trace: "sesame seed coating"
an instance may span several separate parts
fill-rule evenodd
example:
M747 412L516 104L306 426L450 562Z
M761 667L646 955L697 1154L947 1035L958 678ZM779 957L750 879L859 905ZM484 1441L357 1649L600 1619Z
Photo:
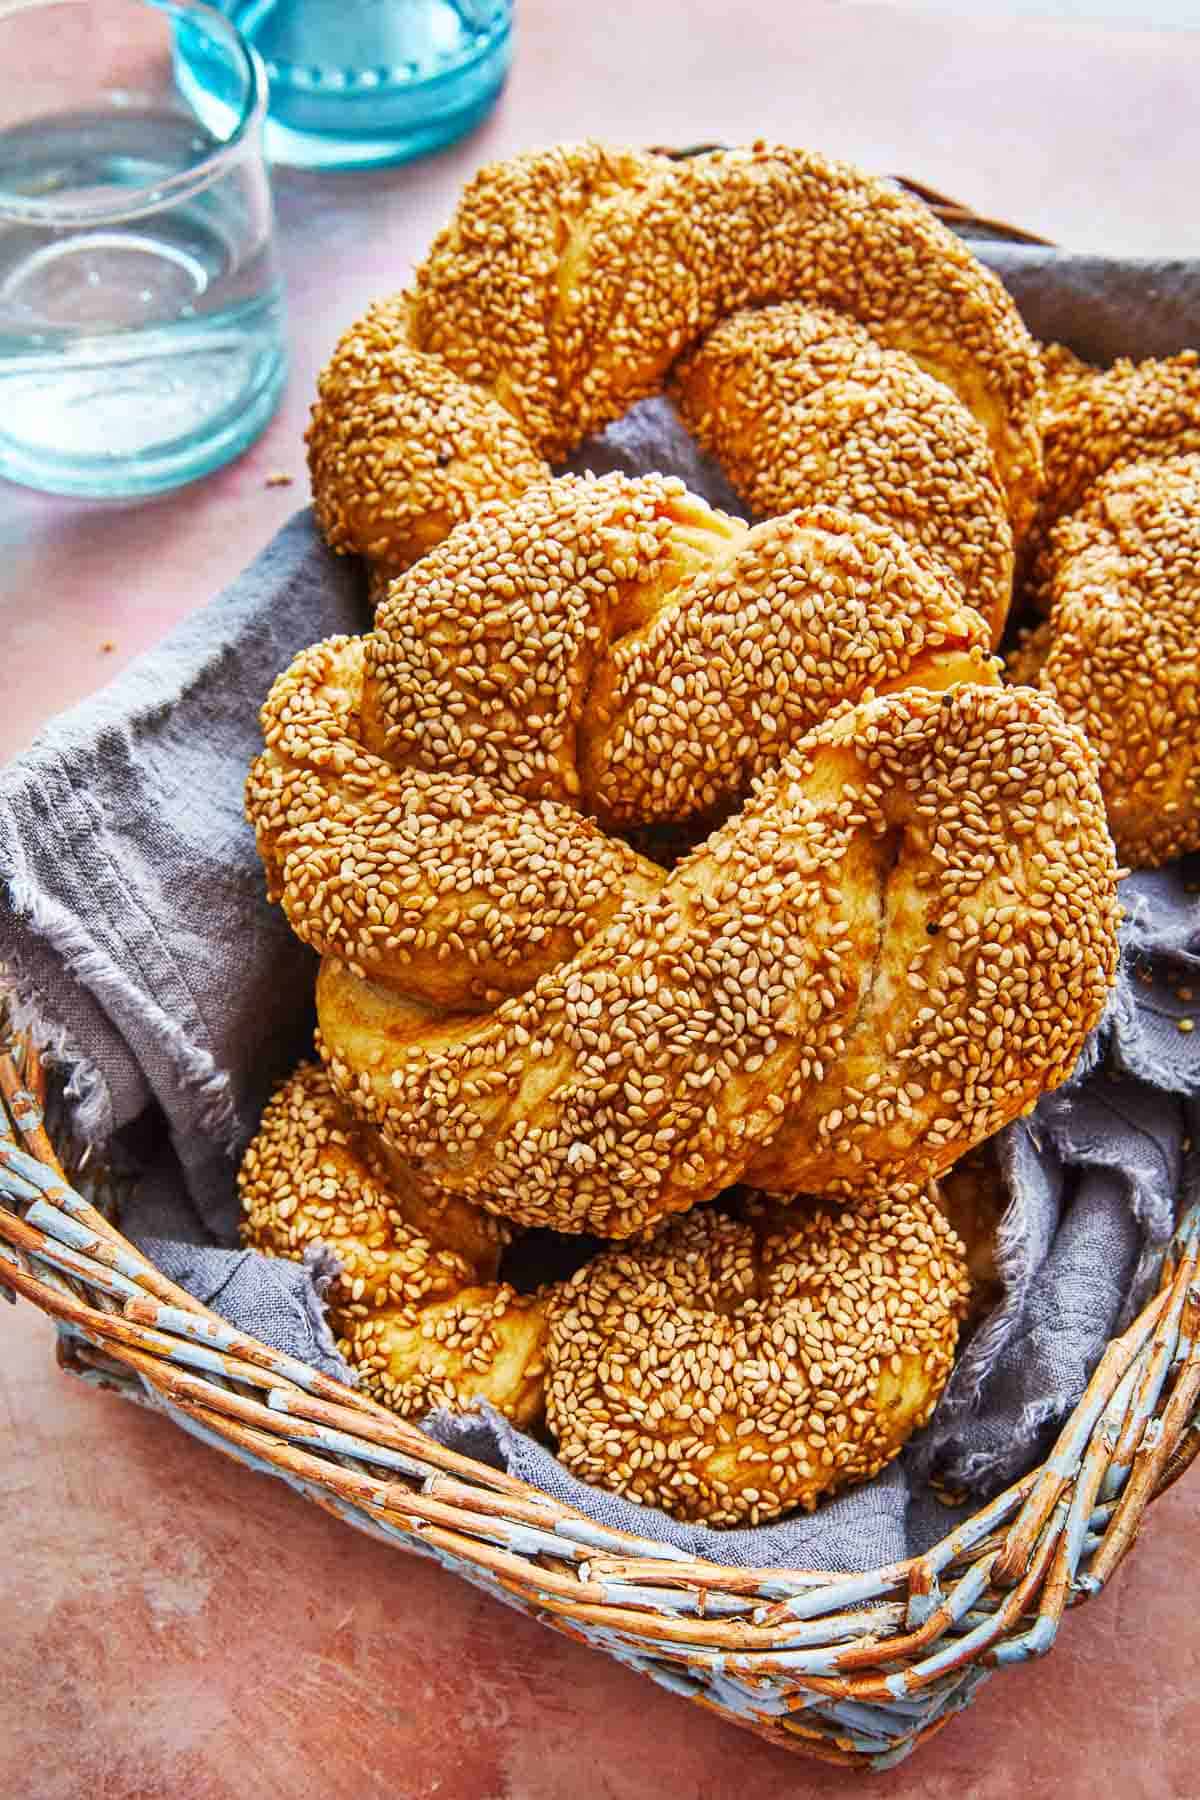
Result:
M676 160L584 143L528 154L480 169L406 292L376 305L342 339L321 379L309 433L309 457L317 519L335 549L357 551L392 574L404 568L489 497L509 498L540 479L584 439L663 386L677 357L727 314L764 302L797 299L838 310L951 388L984 429L1017 538L1032 518L1042 473L1038 412L1042 376L1036 350L1002 284L923 205L850 168L809 152L767 145Z
M1096 750L1109 823L1122 863L1153 868L1200 847L1200 674L1196 659L1200 632L1200 453L1146 461L1120 462L1088 487L1083 503L1054 527L1041 562L1051 609L1048 620L1025 640L1009 663L1012 680L1031 682L1055 699Z
M325 957L318 982L319 1047L339 1092L423 1179L523 1223L625 1238L664 1213L685 1210L744 1176L772 1192L875 1193L923 1183L1066 1077L1101 1010L1117 964L1115 863L1089 749L1051 701L1031 690L962 685L941 694L915 688L839 710L762 777L749 803L676 868L653 898L627 901L579 953L485 1015L442 1014L358 977L337 957Z
M1045 483L1037 518L1025 551L1031 572L1031 598L1045 610L1050 606L1054 571L1048 543L1055 523L1082 504L1092 483L1118 463L1155 459L1200 451L1200 359L1190 350L1168 359L1148 359L1138 364L1122 358L1106 369L1094 368L1055 344L1042 353L1046 380L1042 415L1045 455Z
M664 872L577 812L551 802L527 803L472 775L395 768L362 747L356 736L362 693L365 640L335 637L302 652L273 686L261 716L266 748L250 770L246 799L274 899L279 899L295 932L318 952L340 956L360 975L439 1007L475 1008L522 990L584 945L628 898L648 897L660 887Z
M997 643L1012 599L1013 536L983 427L949 389L926 373L903 351L884 348L845 314L788 302L727 316L672 371L671 390L686 424L705 450L716 457L753 514L762 517L825 503L890 526L925 552L938 578L984 616Z
M618 192L589 207L567 248L549 332L562 387L576 407L575 441L620 416L633 401L659 390L678 355L728 313L766 302L794 298L847 313L952 388L986 428L1018 537L1030 521L1040 482L1041 454L1037 417L1042 375L1035 348L1002 284L924 206L875 179L810 151L760 143L746 149L713 152L672 163L642 187L635 201Z
M549 476L548 468L507 410L482 388L463 382L437 359L420 353L408 343L409 303L404 295L376 304L344 334L321 375L306 438L316 521L333 549L360 554L390 573L404 569L488 499L512 497Z
M721 1526L758 1525L876 1474L929 1416L951 1367L968 1288L961 1246L929 1195L875 1197L839 1212L807 1201L781 1208L750 1200L737 1219L704 1207L671 1224L646 1243L600 1255L554 1292L549 1303L547 1418L562 1460L575 1476L686 1519Z
M411 341L468 382L491 391L547 459L562 460L582 437L560 359L554 354L551 319L570 278L573 239L591 209L609 197L635 207L641 194L668 175L673 165L659 157L594 143L560 145L483 166L465 187L451 220L435 240L413 283Z
M818 505L749 529L713 511L668 478L611 475L598 479L569 477L532 491L510 506L485 508L391 587L367 643L361 727L364 742L393 762L471 771L509 793L581 804L612 825L676 821L726 808L833 706L901 686L996 682L985 624L889 528Z
M337 1258L341 1269L326 1295L341 1350L359 1370L366 1390L402 1415L417 1417L440 1405L460 1410L481 1396L522 1425L541 1417L545 1320L542 1300L519 1295L493 1278L507 1231L496 1221L454 1197L412 1192L394 1161L341 1108L320 1065L305 1064L277 1088L239 1170L243 1242L266 1253L300 1261L309 1247L323 1243Z

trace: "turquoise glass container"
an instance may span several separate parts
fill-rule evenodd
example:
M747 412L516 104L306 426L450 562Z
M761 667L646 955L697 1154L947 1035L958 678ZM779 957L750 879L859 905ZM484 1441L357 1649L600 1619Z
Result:
M432 151L464 135L482 120L497 101L512 59L513 0L216 0L219 7L262 58L270 81L265 146L270 161L308 168L354 168L396 163ZM205 70L197 67L194 80L203 87Z

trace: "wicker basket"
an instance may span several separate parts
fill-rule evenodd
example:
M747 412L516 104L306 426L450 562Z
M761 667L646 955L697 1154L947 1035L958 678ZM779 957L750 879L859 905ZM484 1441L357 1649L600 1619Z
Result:
M1047 1651L1066 1607L1097 1592L1130 1548L1147 1505L1182 1473L1200 1448L1200 1206L1188 1213L1165 1260L1158 1294L1124 1335L1112 1342L1048 1460L919 1558L854 1576L786 1569L742 1570L688 1559L674 1548L607 1529L509 1476L449 1451L353 1390L240 1333L163 1277L70 1183L44 1127L45 1070L28 1048L12 1037L0 1063L0 1280L56 1319L60 1365L100 1385L159 1407L191 1433L262 1472L275 1474L349 1523L409 1550L422 1552L555 1628L589 1643L775 1743L838 1763L882 1768L898 1761L967 1704L991 1669Z
M993 1669L1043 1654L1053 1643L1064 1609L1097 1593L1133 1544L1148 1505L1184 1472L1200 1448L1200 1205L1186 1214L1164 1259L1157 1296L1106 1352L1047 1460L919 1558L852 1576L793 1569L743 1570L686 1558L678 1549L607 1529L514 1478L449 1451L359 1393L243 1335L163 1277L73 1185L46 1130L47 1072L29 1046L7 1028L0 1008L0 1280L57 1321L59 1364L88 1380L159 1408L199 1438L256 1469L281 1478L343 1520L403 1549L425 1554L559 1631L589 1643L773 1743L835 1763L880 1769L897 1763L965 1706ZM902 182L956 228L1014 242L1043 242L909 182Z

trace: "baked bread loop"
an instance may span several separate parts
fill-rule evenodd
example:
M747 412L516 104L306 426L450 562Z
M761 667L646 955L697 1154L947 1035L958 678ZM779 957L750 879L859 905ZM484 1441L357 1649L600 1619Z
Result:
M345 1114L319 1065L308 1064L280 1084L239 1170L243 1242L268 1254L300 1260L311 1247L323 1243L337 1258L341 1268L326 1297L342 1353L360 1371L365 1389L402 1415L419 1416L442 1404L458 1410L480 1396L521 1425L533 1424L543 1412L545 1305L495 1280L499 1254L509 1234L499 1221L453 1198L414 1192L380 1145Z
M602 1254L567 1282L525 1297L495 1278L507 1228L464 1202L415 1193L376 1135L343 1112L321 1067L308 1063L282 1083L268 1105L239 1172L243 1242L263 1252L298 1260L323 1245L339 1264L326 1298L341 1350L371 1394L400 1415L418 1420L439 1406L459 1412L485 1400L526 1430L546 1422L568 1469L606 1488L718 1526L763 1521L875 1473L928 1416L949 1371L968 1286L961 1246L928 1195L880 1197L842 1212L808 1201L781 1208L748 1196L734 1218L705 1207L642 1243Z
M639 399L660 390L678 356L727 314L751 305L793 298L842 312L952 389L986 432L1015 534L1021 536L1033 514L1040 482L1040 366L1035 348L1002 284L921 204L847 167L805 151L763 145L680 160L589 144L554 148L485 167L473 179L407 292L377 306L343 338L322 378L309 430L310 467L317 517L335 549L356 551L395 573L489 497L512 498Z
M912 547L924 550L937 576L989 622L993 644L999 641L1012 597L1013 536L984 428L947 387L923 371L905 352L883 348L847 315L790 302L729 315L674 366L670 389L685 422L702 447L716 458L754 516L831 504L895 529Z
M626 902L580 952L486 1014L445 1013L354 976L340 959L326 956L318 980L319 1045L336 1087L423 1180L524 1223L622 1238L745 1177L774 1192L877 1193L927 1181L1066 1077L1102 1009L1117 961L1115 865L1090 751L1050 700L1030 690L961 685L941 694L914 689L859 704L814 729L759 786L750 803L673 871L652 899Z
M1051 609L1049 619L1023 642L1010 662L1011 679L1032 683L1054 698L1096 751L1111 830L1123 863L1153 868L1200 847L1200 676L1195 658L1200 631L1200 453L1117 465L1088 488L1085 502L1055 527L1041 562Z
M503 406L479 386L466 384L437 359L420 354L407 343L409 302L404 296L376 304L344 334L318 380L318 396L306 436L316 523L332 548L368 558L373 601L380 597L392 575L410 565L488 499L511 498L551 475L548 467Z
M566 242L546 331L562 388L575 408L575 443L620 416L633 401L658 391L677 356L727 313L784 298L830 307L866 324L880 341L905 351L954 390L987 430L1018 535L1030 521L1040 482L1041 456L1037 422L1041 372L1034 347L1003 285L924 206L877 180L810 151L762 143L670 162L635 194L611 193L589 208Z
M706 1206L671 1224L648 1242L600 1255L554 1292L549 1301L547 1420L563 1463L576 1477L685 1519L718 1526L761 1524L876 1474L930 1415L952 1365L968 1287L961 1246L929 1195L875 1197L839 1211L808 1201L781 1208L752 1203L738 1219Z
M1048 546L1056 522L1075 511L1085 500L1093 483L1116 465L1200 452L1200 361L1191 349L1168 359L1147 359L1138 364L1122 358L1106 369L1094 368L1056 344L1042 353L1046 378L1043 420L1045 451L1045 483L1037 518L1024 554L1031 570L1031 598L1045 611L1051 606L1055 562Z
M577 804L620 827L712 815L727 807L835 705L901 686L996 682L984 621L913 556L894 532L821 506L749 528L707 507L673 479L611 475L600 479L565 477L505 507L486 507L391 589L367 641L360 733L365 744L397 764L471 772L510 793Z

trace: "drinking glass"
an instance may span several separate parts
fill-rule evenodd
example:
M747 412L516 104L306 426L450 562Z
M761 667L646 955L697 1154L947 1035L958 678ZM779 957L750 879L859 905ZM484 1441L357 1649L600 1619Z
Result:
M263 58L270 81L265 145L269 159L305 168L351 168L399 162L449 143L478 124L496 102L511 61L513 0L213 0ZM205 69L195 68L197 88L204 89Z
M222 465L258 436L276 408L286 377L282 298L273 245L270 193L261 145L267 85L260 61L224 16L187 0L0 0L0 475L41 489L97 497L145 494L175 486ZM195 107L188 93L197 67L205 71L205 109Z

